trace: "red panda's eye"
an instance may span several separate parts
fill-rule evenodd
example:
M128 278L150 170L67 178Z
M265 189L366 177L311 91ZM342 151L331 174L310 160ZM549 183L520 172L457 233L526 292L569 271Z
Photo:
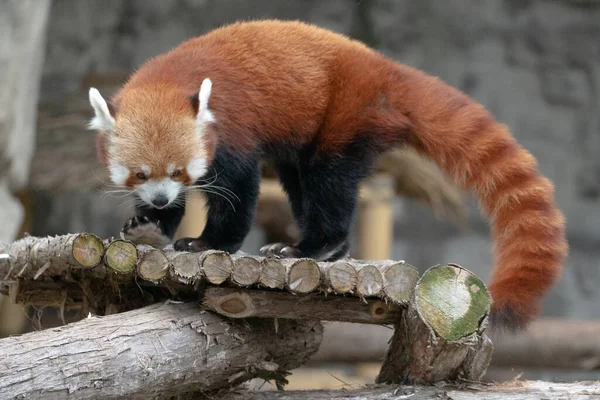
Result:
M182 173L181 170L177 170L172 173L172 177L175 177L173 178L181 176Z
M145 174L143 173L138 173L137 172L136 177L141 180L146 180L147 178Z

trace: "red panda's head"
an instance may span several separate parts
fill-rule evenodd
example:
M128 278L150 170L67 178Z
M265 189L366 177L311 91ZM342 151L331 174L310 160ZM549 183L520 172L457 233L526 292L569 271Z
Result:
M197 180L205 175L214 156L214 139L210 131L210 124L215 121L213 114L207 107L212 87L211 81L207 78L203 82L197 95L190 97L178 89L162 85L140 88L130 88L122 92L119 100L118 109L109 105L95 88L90 89L89 98L95 114L89 125L91 129L97 130L102 137L104 161L114 184L132 188L141 199L150 206L160 209L171 205L179 198L185 186L195 185Z

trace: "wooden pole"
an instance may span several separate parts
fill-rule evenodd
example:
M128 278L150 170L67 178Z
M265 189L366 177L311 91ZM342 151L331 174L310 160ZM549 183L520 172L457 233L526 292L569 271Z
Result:
M206 216L207 210L204 197L200 192L188 192L186 195L186 210L181 222L175 235L176 240L183 237L198 237L202 232L206 223Z
M393 238L393 204L394 194L393 179L389 176L385 174L377 174L365 180L362 185L358 214L359 216L358 226L359 232L359 248L357 258L364 259L386 259L390 258Z

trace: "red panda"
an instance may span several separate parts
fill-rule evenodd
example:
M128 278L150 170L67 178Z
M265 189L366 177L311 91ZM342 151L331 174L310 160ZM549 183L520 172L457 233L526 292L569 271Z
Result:
M303 236L298 243L269 245L260 250L265 254L286 257L310 257L320 260L334 260L347 255L349 229L356 204L359 181L368 174L377 155L396 146L411 146L435 161L455 182L476 194L484 213L490 217L496 261L489 286L493 298L491 325L516 328L524 326L537 315L541 298L559 278L568 249L565 237L564 218L555 203L552 183L539 173L535 157L517 143L507 127L495 121L482 105L436 78L392 60L352 39L302 22L266 20L234 23L187 41L171 51L151 59L136 71L108 104L96 89L90 88L90 102L96 114L89 126L100 132L99 149L114 183L131 189L139 200L135 216L122 228L124 237L161 244L169 243L184 213L184 192L196 187L205 190L209 212L206 227L199 238L184 238L173 243L176 250L199 251L214 249L237 252L251 226L259 188L259 159L273 159Z

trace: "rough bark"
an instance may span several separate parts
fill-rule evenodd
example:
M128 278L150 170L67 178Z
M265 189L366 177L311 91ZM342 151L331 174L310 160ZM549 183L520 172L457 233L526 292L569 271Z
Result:
M317 294L299 297L287 292L272 292L235 288L207 287L204 292L203 299L203 306L208 309L231 318L244 318L251 317L296 319L300 320L313 319L328 321L344 321L365 324L393 324L400 318L401 308L393 303L387 303L377 300L366 303L351 297L326 296Z
M126 240L113 240L107 247L104 256L104 264L113 270L120 273L130 273L136 266L139 255L135 244Z
M427 386L376 385L369 387L358 389L299 391L269 392L233 391L223 395L222 400L293 400L308 399L319 400L342 399L346 400L381 399L403 399L418 400L441 399L464 400L527 400L532 399L563 400L567 399L588 400L597 399L600 395L600 382L554 383L539 381L517 381L511 383L491 385L478 385L474 384L455 386L450 385L433 387Z
M101 239L92 234L83 233L42 238L28 236L13 243L1 254L8 254L8 258L0 259L0 276L3 280L28 279L36 280L42 276L47 277L58 277L65 276L73 269L92 269L100 264L104 251L104 245ZM104 276L100 272L99 276Z
M114 398L143 399L172 396L188 392L209 392L219 388L230 387L256 377L270 378L283 381L288 371L301 365L317 350L322 334L322 327L319 322L278 320L277 331L272 321L250 319L243 321L232 321L209 312L203 312L193 303L179 304L168 303L155 305L126 313L99 318L93 317L59 328L36 332L0 340L0 398L57 399L109 399Z

